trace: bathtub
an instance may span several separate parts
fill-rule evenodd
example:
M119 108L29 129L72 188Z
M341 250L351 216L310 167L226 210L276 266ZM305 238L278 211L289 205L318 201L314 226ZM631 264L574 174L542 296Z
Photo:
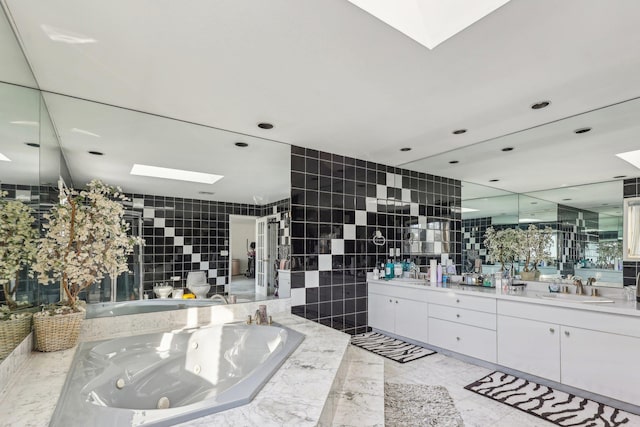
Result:
M50 425L55 426L168 426L245 404L251 400L304 339L304 334L282 326L261 326L233 323L176 332L148 334L79 344Z
M86 305L86 319L105 317L138 314L182 309L190 307L200 307L224 304L220 301L189 299L170 299L172 298L163 299L159 299L140 300L104 303L92 303Z

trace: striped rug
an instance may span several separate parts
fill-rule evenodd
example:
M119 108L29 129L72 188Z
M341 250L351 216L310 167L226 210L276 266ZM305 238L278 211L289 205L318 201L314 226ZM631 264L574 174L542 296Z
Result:
M379 333L373 332L366 333L352 336L351 340L351 344L372 352L376 354L390 359L400 363L406 363L412 361L434 354L435 352L416 345L411 344L398 339L395 339Z
M468 390L523 411L559 426L585 427L598 426L608 427L623 426L636 426L640 417L598 402L553 389L515 376L496 371L464 387Z

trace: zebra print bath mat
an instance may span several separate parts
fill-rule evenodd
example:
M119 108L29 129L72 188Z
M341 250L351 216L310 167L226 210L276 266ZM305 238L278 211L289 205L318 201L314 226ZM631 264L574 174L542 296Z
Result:
M376 354L390 359L400 363L406 363L412 361L434 354L435 352L416 345L411 344L398 339L395 339L379 333L373 332L366 333L352 336L351 340L351 344L372 352Z
M635 426L640 417L591 400L563 392L520 378L511 375L496 371L464 387L466 389L499 402L503 403L560 426L584 427L595 426L613 427L618 426Z

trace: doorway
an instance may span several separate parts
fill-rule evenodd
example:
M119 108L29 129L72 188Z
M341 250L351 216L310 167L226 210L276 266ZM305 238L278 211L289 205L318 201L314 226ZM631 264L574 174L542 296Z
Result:
M230 239L230 244L229 271L228 284L224 292L230 295L234 295L238 298L239 302L245 300L255 300L255 257L250 254L255 251L251 247L253 242L255 249L256 233L256 223L257 217L253 216L229 215Z

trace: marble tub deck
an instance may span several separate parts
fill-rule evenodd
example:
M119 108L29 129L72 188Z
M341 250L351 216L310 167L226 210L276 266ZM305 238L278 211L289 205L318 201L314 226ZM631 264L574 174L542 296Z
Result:
M237 426L304 426L331 425L335 409L335 397L343 383L340 379L348 363L346 355L350 339L349 335L285 312L277 314L273 312L274 321L305 334L306 338L249 404L180 424L180 426L209 426L214 425ZM0 426L48 426L76 348L58 352L50 353L32 352L26 361L6 386L0 398ZM125 332L125 319L111 318L116 324L110 329L113 336L122 336ZM99 325L87 325L88 330L83 330L83 336L96 337L100 326L105 326L101 320ZM251 312L251 307L239 305L227 308L238 311L236 320L244 319L245 313ZM145 317L144 322L158 330L158 324ZM202 320L211 320L210 314L202 314ZM175 316L189 316L186 312ZM201 314L192 312L191 317Z

